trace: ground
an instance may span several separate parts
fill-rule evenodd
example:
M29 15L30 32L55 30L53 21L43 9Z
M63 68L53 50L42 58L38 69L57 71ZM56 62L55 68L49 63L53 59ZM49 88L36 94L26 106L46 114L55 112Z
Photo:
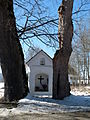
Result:
M52 113L45 114L39 113L40 114L35 113L31 113L33 114L29 113L28 114L26 113L18 115L13 115L9 116L11 115L4 117L0 117L0 120L90 120L90 113L88 112L75 112L77 113L73 112L75 113L60 113L56 114L58 113L54 114L50 114Z
M18 103L17 108L15 105L13 109L10 105L5 106L7 105L0 104L0 120L35 120L63 120L89 120L90 118L90 86L81 86L79 87L72 87L71 95L63 100L55 100L51 98L46 98L48 97L44 96L41 98L40 96L38 97L34 97L30 96L30 94L25 98L20 100ZM0 85L0 96L3 97L3 93L4 89L3 84L2 82Z

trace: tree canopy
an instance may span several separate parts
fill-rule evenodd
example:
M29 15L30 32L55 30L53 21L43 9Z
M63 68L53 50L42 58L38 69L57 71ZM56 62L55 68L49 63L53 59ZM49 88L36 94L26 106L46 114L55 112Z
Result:
M57 13L59 5L60 7L61 1L62 0L51 1L53 0L48 1L48 0L14 0L14 9L16 17L17 26L19 38L23 46L27 46L33 49L38 43L42 43L50 47L57 48L58 46L58 15ZM79 0L81 1L74 0L74 4L72 16L74 27L74 34L73 41L75 41L76 40L79 33L77 31L77 27L80 23L80 20L87 20L89 18L90 14L90 1L88 0Z

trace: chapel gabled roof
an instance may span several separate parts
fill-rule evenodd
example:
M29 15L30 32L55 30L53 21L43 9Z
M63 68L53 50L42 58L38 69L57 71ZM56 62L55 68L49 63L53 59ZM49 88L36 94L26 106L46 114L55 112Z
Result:
M37 53L25 63L27 64L29 62L41 52L42 52L52 60L52 59L45 51L41 50Z

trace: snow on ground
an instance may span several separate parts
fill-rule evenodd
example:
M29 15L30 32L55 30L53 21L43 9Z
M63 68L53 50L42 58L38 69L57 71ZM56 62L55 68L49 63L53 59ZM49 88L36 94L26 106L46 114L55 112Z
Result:
M0 82L0 88L1 90L4 86L4 83L2 82Z
M44 97L40 98L42 97L33 97L29 95L31 94L28 94L26 98L20 100L18 105L17 108L9 109L4 108L0 108L0 115L6 115L10 113L15 114L24 113L22 112L26 113L25 112L29 113L27 112L38 113L49 113L49 112L51 113L66 112L84 111L90 111L90 91L86 90L86 87L83 91L82 88L84 87L80 88L80 90L76 88L71 91L71 95L68 97L64 98L64 100L55 100L51 98Z
M3 97L4 93L4 83L2 82L0 82L0 98Z
M31 111L32 113L32 111L36 112L40 111L38 112L67 112L82 111L90 111L90 96L84 95L86 96L73 95L69 95L71 96L67 97L63 100L54 100L50 98L39 98L31 97L29 93L28 96L24 99L20 100L19 103L20 103L19 108L26 111Z

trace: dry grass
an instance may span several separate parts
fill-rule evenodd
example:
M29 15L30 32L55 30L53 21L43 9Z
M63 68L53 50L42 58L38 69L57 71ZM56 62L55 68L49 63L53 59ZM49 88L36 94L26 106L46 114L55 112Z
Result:
M90 86L88 86L82 85L84 86L81 85L79 86L71 86L71 91L75 91L84 92L88 92L86 93L90 94Z

